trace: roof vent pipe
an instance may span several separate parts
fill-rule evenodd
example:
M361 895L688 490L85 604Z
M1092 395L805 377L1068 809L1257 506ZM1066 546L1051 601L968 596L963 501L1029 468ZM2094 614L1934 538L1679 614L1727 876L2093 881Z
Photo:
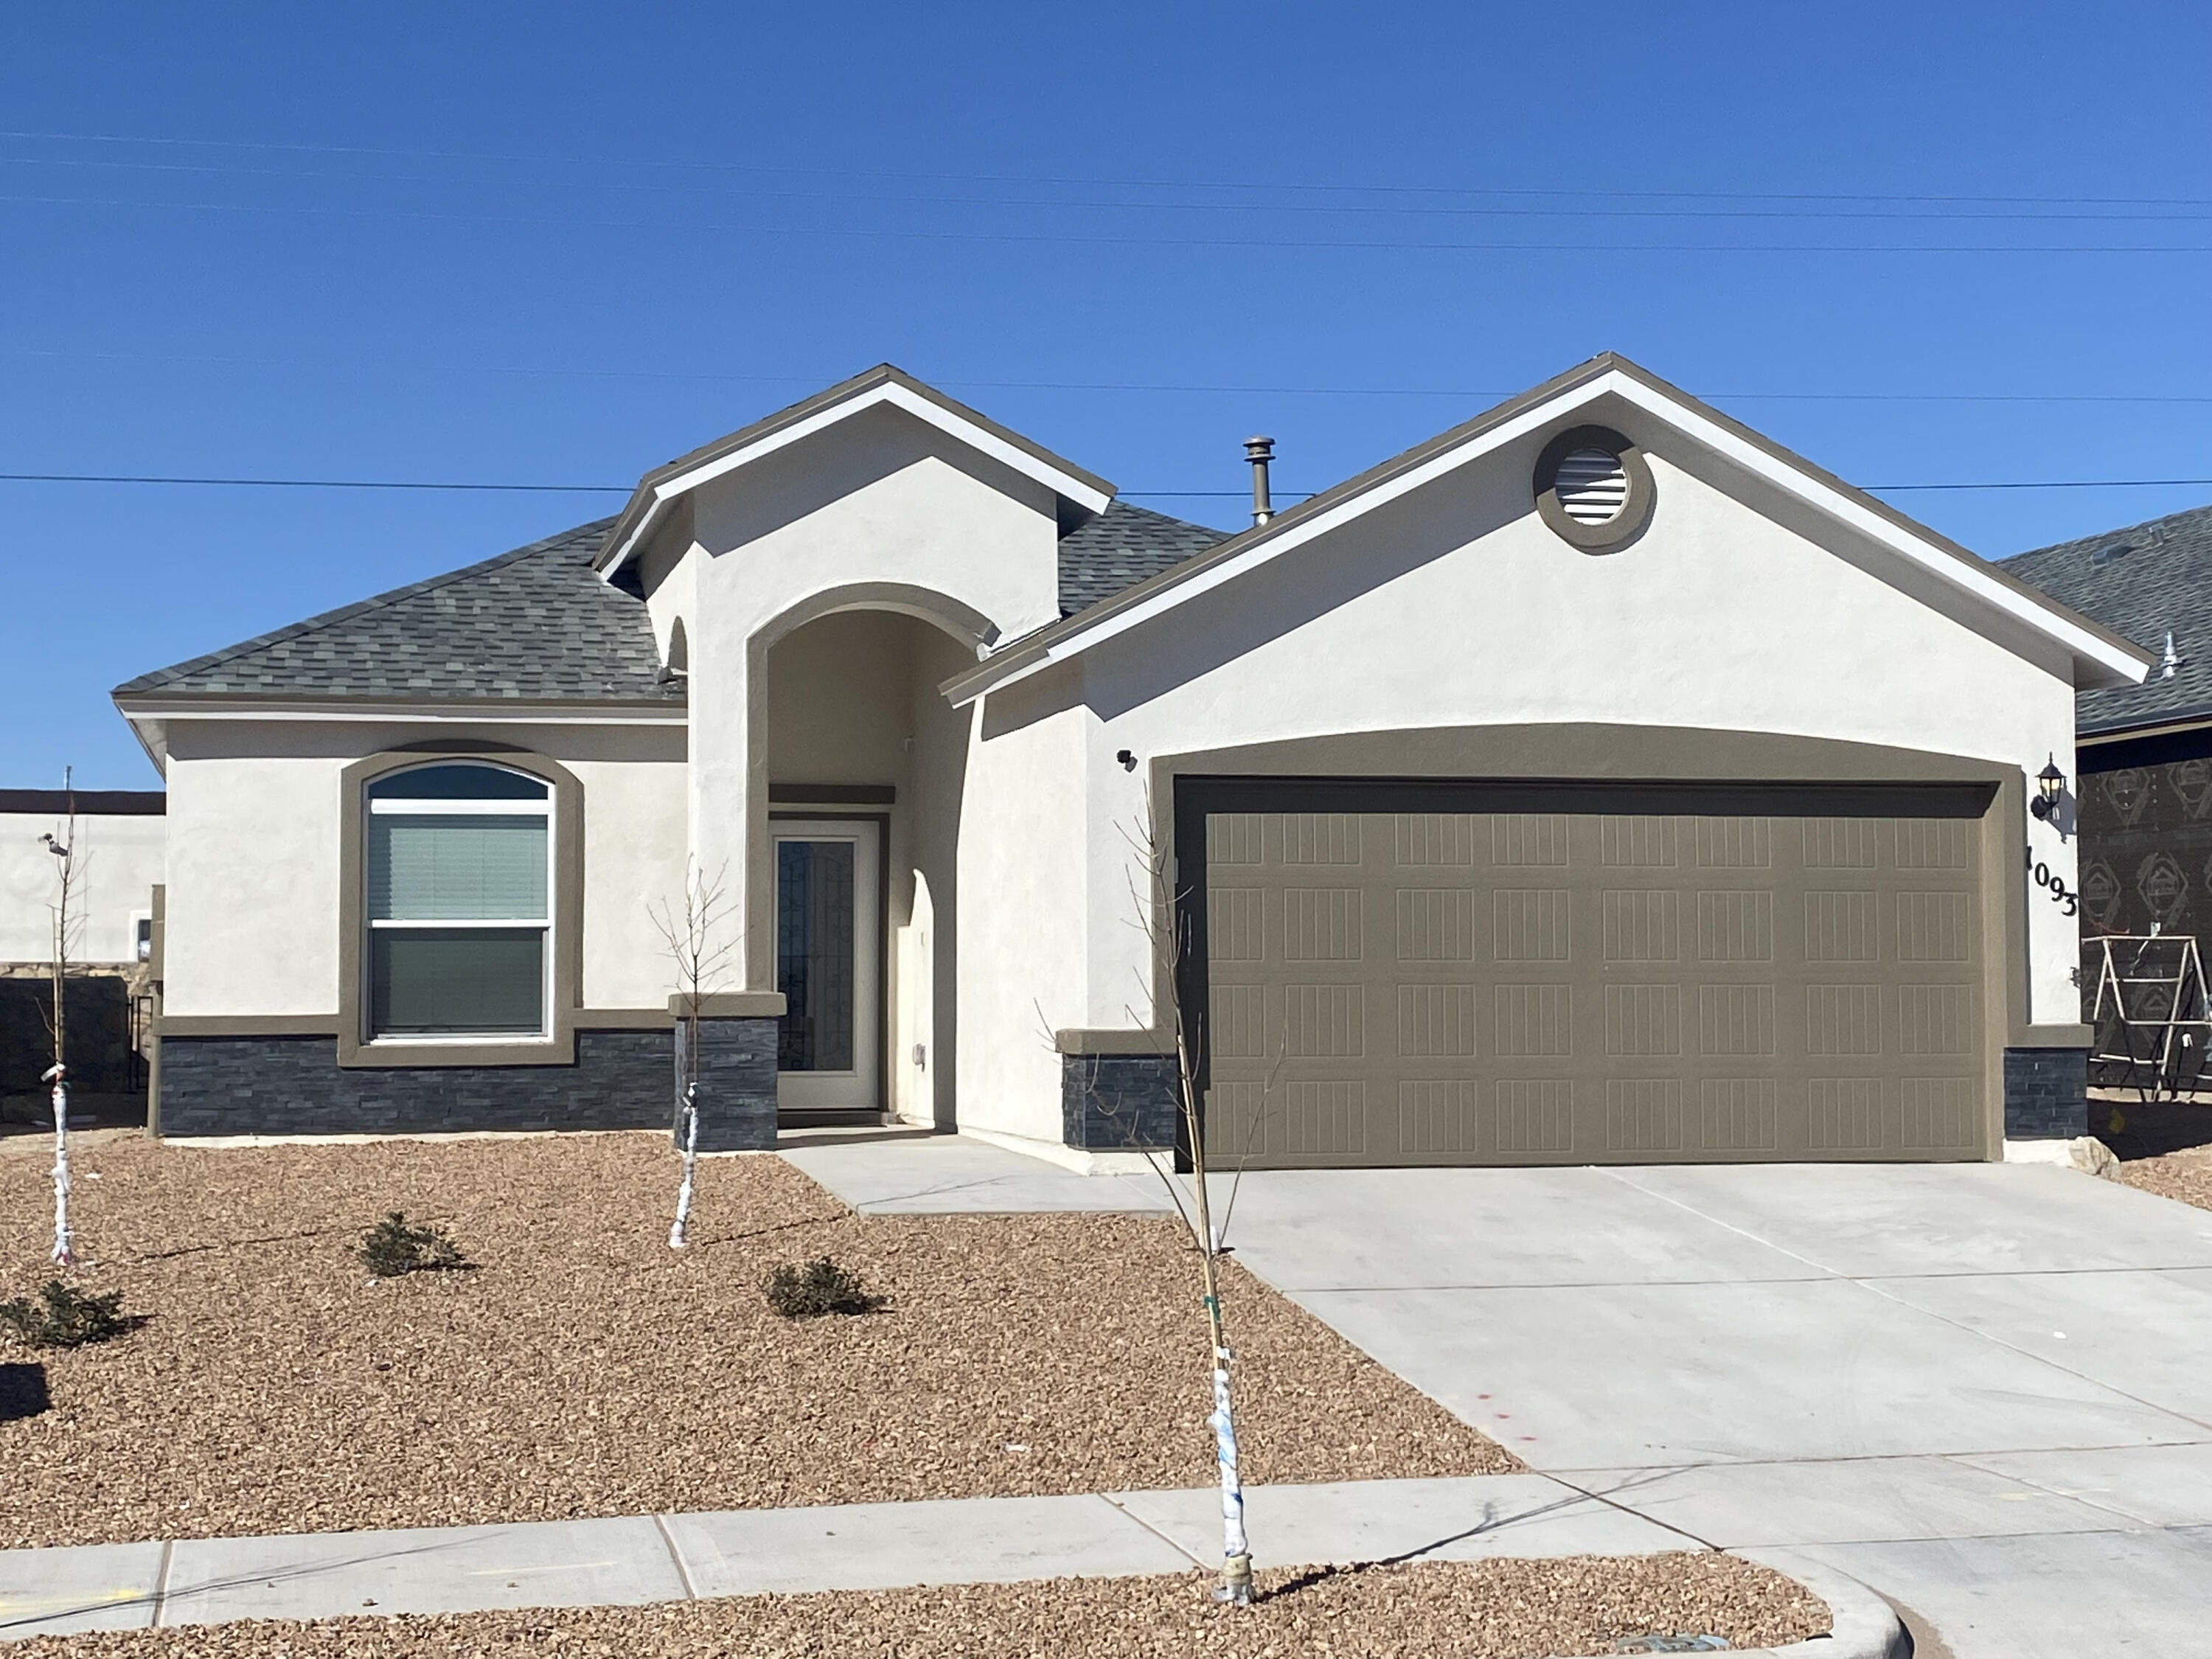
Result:
M1255 436L1245 441L1246 455L1252 467L1253 498L1253 521L1255 526L1265 525L1273 516L1270 495L1269 470L1273 451L1273 439L1265 436Z

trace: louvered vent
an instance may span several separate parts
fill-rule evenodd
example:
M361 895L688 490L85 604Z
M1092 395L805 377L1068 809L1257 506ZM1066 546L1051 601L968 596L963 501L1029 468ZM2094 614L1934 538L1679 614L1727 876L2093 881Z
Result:
M1626 504L1628 478L1620 458L1595 447L1571 450L1559 464L1555 486L1556 497L1567 516L1579 524L1595 526L1609 523L1621 514Z

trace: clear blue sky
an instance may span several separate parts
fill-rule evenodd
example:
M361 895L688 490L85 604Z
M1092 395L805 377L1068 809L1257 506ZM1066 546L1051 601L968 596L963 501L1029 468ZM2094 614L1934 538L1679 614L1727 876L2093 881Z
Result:
M624 484L661 460L880 359L895 361L1137 493L1240 489L1242 438L1272 432L1284 489L1316 489L1604 348L1621 350L1857 483L2212 477L2210 21L2203 6L1961 5L1001 5L105 4L77 0L0 15L0 471ZM0 786L150 787L155 777L106 698L125 678L612 511L619 497L0 483ZM2203 487L1897 495L1909 511L1991 556L2212 501ZM1235 500L1199 497L1152 504L1230 524Z

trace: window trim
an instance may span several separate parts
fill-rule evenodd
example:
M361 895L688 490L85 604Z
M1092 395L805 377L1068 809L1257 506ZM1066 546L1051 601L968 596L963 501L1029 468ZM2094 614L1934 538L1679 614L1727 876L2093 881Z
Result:
M337 1032L337 1063L343 1067L434 1066L572 1064L581 981L584 791L580 781L564 767L541 756L495 744L457 749L441 743L437 748L386 751L352 763L341 772L340 917L340 1011ZM374 1038L369 1035L366 825L377 804L367 797L367 787L394 772L442 763L482 765L521 772L547 782L552 793L546 807L550 834L547 1028L538 1036L409 1036ZM535 802L434 802L437 811L526 813Z

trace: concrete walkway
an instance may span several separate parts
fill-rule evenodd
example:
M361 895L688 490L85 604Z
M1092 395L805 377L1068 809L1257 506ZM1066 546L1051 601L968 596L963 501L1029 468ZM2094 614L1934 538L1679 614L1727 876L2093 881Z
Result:
M1079 1212L1169 1212L1174 1206L1158 1176L1147 1172L1086 1175L957 1135L897 1134L815 1139L787 1136L781 1150L786 1158L862 1213L894 1214Z
M1229 1234L1239 1261L1397 1372L1548 1474L1719 1547L1787 1547L1839 1568L1923 1614L1960 1659L2075 1659L2084 1655L2212 1659L2212 1214L2055 1167L2013 1165L1765 1166L1267 1172L1244 1178ZM802 1166L865 1208L1038 1208L1082 1177L993 1148L947 1142L828 1149ZM934 1172L957 1164L962 1179L933 1194Z
M482 1527L222 1539L0 1552L0 1639L87 1631L279 1619L649 1602L755 1594L1176 1572L1220 1562L1218 1494L1198 1490L732 1511ZM1537 1474L1249 1489L1247 1514L1261 1566L1422 1557L1440 1559L1645 1553L1697 1547L1679 1532Z

